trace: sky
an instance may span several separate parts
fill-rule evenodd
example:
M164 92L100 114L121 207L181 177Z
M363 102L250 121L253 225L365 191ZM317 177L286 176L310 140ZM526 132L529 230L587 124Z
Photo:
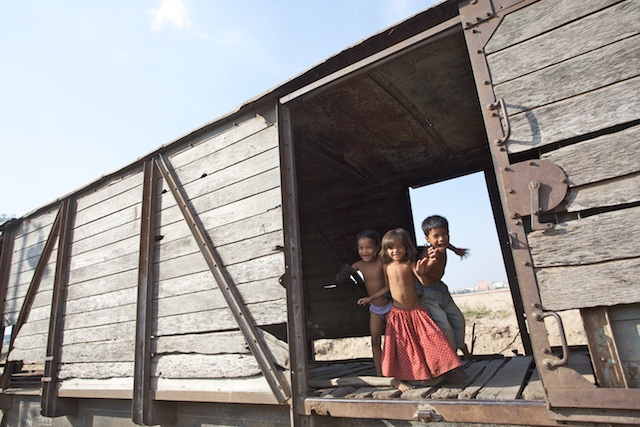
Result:
M82 0L62 0L55 2L25 0L0 2L0 180L2 184L0 215L21 216L77 190L205 124L232 111L241 104L286 81L361 40L434 5L434 0L326 0L319 2L300 0L259 1L183 0L113 0L98 2ZM506 281L496 237L484 232L492 227L483 226L474 210L483 202L478 200L471 208L458 206L438 212L450 218L453 244L471 249L471 256L460 263L453 255L445 277L452 288L473 286L477 280ZM471 200L485 193L482 176L465 177L465 183L447 183L448 198ZM439 191L439 184L421 189L412 195L417 206L414 216L423 217L426 211L418 200L424 191ZM490 271L486 257L493 255L499 266ZM471 222L471 228L463 228L463 222ZM465 278L455 276L467 270ZM467 193L473 197L456 197Z

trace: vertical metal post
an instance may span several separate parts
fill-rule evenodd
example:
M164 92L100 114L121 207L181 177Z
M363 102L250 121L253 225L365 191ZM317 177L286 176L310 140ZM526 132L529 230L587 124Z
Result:
M289 108L278 103L278 127L279 135L284 225L284 248L286 271L282 280L287 290L288 334L288 342L290 351L292 394L291 421L292 426L305 426L311 424L311 417L305 415L305 400L307 396L308 386L307 370L306 325L300 240L299 219L295 162L295 154L290 113Z
M4 337L4 317L5 301L7 293L11 262L12 260L15 233L18 223L16 220L15 223L10 226L5 226L3 234L0 256L0 331ZM2 350L2 344L3 340L0 343L0 350Z
M75 199L71 198L63 201L60 210L60 227L56 265L49 328L43 383L41 402L43 416L54 417L77 413L77 401L73 399L59 399L58 394L58 382L57 373L61 357L61 340L64 323L64 306L66 302L66 288L68 284L68 276L73 224L75 215L76 203Z
M158 172L153 159L144 162L142 212L140 235L136 330L133 395L132 406L132 419L134 423L141 425L151 425L176 422L175 404L166 402L161 405L156 404L152 397L151 384L151 372L152 350L151 344L153 313L152 307L153 297L156 216Z

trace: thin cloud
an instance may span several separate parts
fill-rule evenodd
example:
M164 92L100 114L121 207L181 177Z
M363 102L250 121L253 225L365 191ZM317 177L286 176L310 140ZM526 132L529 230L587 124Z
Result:
M187 0L160 0L157 8L154 9L150 9L151 19L151 26L152 30L157 31L161 30L165 25L169 25L181 30L188 29L192 23L190 17L190 9Z

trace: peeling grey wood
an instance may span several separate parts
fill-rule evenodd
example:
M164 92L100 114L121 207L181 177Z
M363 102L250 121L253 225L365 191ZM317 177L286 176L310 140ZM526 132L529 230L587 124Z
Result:
M625 260L612 261L596 264L578 266L545 268L538 270L536 274L538 282L543 309L559 311L563 310L640 302L640 287L636 284L640 283L640 258L634 258Z
M130 269L125 271L120 272L104 277L99 277L70 285L67 292L67 301L69 302L73 300L96 295L101 295L106 294L124 289L135 288L138 272L134 269Z
M87 252L124 240L140 235L140 221L134 220L114 227L102 232L94 234L83 239L78 240L74 239L72 246L72 256L77 257Z
M112 340L126 340L135 338L135 320L126 322L75 329L64 329L63 346L81 343L86 344Z
M192 145L185 149L170 156L170 160L174 167L181 167L203 157L208 154L221 150L230 145L247 138L269 127L274 125L260 115L255 116L234 126L224 130L220 133L199 143Z
M228 354L226 355L165 355L155 358L153 363L152 374L157 377L168 378L239 378L253 376L260 374L261 370L255 358L251 355L247 355Z
M137 187L141 188L143 181L143 174L141 169L137 171L134 171L127 175L114 177L110 181L105 183L100 187L88 192L83 193L77 197L77 212L79 213L90 207L108 200L123 193L127 192L132 189Z
M588 92L640 75L640 35L631 37L559 63L495 86L494 90L497 98L504 98L510 115L525 111L573 97ZM510 64L495 64L507 68Z
M70 261L69 270L75 270L89 266L101 264L120 257L131 254L137 254L140 237L136 235L125 239L110 243L95 249L78 255L72 254Z
M631 174L640 171L640 126L634 126L615 133L605 135L565 147L543 154L541 158L552 162L561 167L567 176L569 187L577 186Z
M611 127L637 120L640 109L640 77L638 77L569 99L515 115L510 117L511 125L511 136L507 143L507 148L510 153L517 153Z
M179 166L172 164L181 184L185 185L200 178L204 175L214 175L221 170L243 162L252 157L256 156L277 146L278 142L277 135L277 128L273 126L248 138L237 142L227 148L204 156L184 166ZM246 177L251 176L251 170L245 168Z
M130 270L137 270L137 253L131 253L103 262L76 269L69 270L69 285L100 278Z
M63 345L61 357L61 361L68 364L72 363L113 362L133 362L135 357L135 342L132 337L131 339L119 339L93 343L89 345L82 343L67 345Z
M107 217L118 211L128 208L133 207L138 210L138 215L140 215L142 195L142 182L140 185L132 188L124 192L97 203L85 209L77 214L77 219L74 223L74 227L80 228L81 226L85 225L93 229L91 223L99 219Z
M573 212L602 207L610 207L630 203L634 203L640 201L640 172L632 175L627 176L594 184L576 187L570 190L565 200L565 210L569 212Z
M640 244L640 207L634 207L596 215L576 221L558 224L553 229L546 231L534 231L527 236L533 261L536 268L555 266L592 264L607 261L640 257Z
M567 23L583 17L619 1L620 0L584 0L580 1L570 0L542 0L534 3L524 8L515 11L505 16L498 29L492 36L485 49L489 53L497 51L532 38L555 29Z
M154 322L154 329L157 335L170 335L202 332L219 331L237 328L238 326L231 312L227 309L220 309L216 310L206 311L195 313L190 313L173 316L157 318ZM247 307L251 314L257 326L263 325L280 324L286 322L286 301L272 301L264 303L250 304Z
M603 45L613 43L639 33L637 22L640 18L640 3L631 0L613 6L528 40L487 56L493 84L498 84L561 62L598 48Z
M109 215L95 220L82 226L78 226L74 228L73 241L76 242L116 228L125 224L133 222L137 224L137 228L140 229L141 211L141 205L136 204L113 212Z

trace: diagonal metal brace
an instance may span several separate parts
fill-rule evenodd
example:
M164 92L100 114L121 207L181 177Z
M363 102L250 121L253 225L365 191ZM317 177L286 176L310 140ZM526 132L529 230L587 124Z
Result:
M206 230L188 203L182 189L178 184L178 180L164 155L161 152L155 160L159 170L167 183L214 277L234 317L240 328L251 351L258 363L275 396L279 403L286 403L291 397L290 385L276 366L269 354L264 343L251 319L251 315L244 304L232 280L222 268L223 264Z

